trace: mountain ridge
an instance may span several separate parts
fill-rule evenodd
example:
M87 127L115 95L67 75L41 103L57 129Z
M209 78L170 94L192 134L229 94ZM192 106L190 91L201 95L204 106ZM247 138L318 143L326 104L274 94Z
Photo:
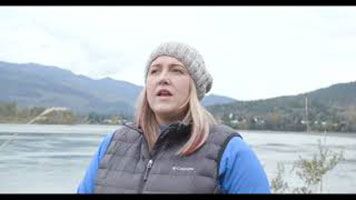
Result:
M356 132L356 81L335 84L303 93L257 100L243 101L219 95L210 94L205 96L202 103L214 116L218 120L236 129L282 130L295 131L303 131L309 129L322 131L326 130L347 132L351 131ZM128 82L106 78L96 80L82 75L76 75L70 71L55 67L32 63L26 64L16 64L4 62L0 62L0 102L15 102L20 107L65 107L71 109L75 114L86 115L91 113L120 115L132 117L135 109L135 103L143 87Z
M208 107L208 110L213 113L216 118L237 129L281 130L294 131L312 130L325 131L356 132L356 81L350 81L352 82L334 84L326 87L295 95L281 96L267 99L250 101L238 101L221 105L213 105Z
M43 106L47 107L56 106L67 107L79 113L84 113L95 112L103 114L114 113L118 113L126 115L131 115L133 114L136 101L143 87L126 81L116 80L108 77L96 80L82 75L77 75L70 71L54 66L49 66L33 63L18 64L0 61L0 101L10 102L13 101L17 102L20 107L28 107ZM235 101L231 98L212 94L204 98L202 103L207 106L218 103L225 103Z

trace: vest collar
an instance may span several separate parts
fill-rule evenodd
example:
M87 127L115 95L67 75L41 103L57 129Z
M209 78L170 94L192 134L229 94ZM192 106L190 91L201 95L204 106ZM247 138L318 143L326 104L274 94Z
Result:
M161 132L159 136L160 139L160 137L164 137L167 135L176 135L181 137L184 135L190 135L190 133L191 123L187 124L181 121L181 120L177 120L168 124Z
M154 155L163 148L163 149L168 148L170 148L176 144L183 144L188 140L191 133L191 124L186 124L181 121L175 121L171 123L165 129L161 131L160 135L158 137L151 153L151 155Z
M180 120L177 120L163 126L167 126L163 129L161 130L164 132L170 132L181 133L181 131L184 132L190 132L190 131L186 129L190 129L192 125L191 123L187 124ZM129 128L133 129L142 134L143 134L143 129L142 131L141 126L137 126L139 127L137 129L136 123L128 123L123 125Z
M159 148L164 144L168 144L175 143L179 141L184 141L188 140L191 133L191 129L192 125L191 123L187 124L182 122L181 120L177 120L168 124L168 127L167 127L160 133L154 146L154 150ZM123 125L138 132L143 135L143 131L140 126L137 128L136 124L132 123Z

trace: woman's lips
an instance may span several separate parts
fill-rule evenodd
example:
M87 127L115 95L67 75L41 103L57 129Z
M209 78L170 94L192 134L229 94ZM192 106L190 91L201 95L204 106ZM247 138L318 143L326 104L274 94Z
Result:
M168 99L172 97L172 95L159 95L158 98L161 99Z
M162 89L158 91L157 96L161 96L159 97L164 96L172 96L172 93L168 90L166 89Z

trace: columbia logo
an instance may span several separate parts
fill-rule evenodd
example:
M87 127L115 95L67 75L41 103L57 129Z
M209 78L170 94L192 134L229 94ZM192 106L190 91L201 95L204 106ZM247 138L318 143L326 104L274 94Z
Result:
M175 171L193 171L194 169L195 168L189 167L184 167L174 166L171 168Z

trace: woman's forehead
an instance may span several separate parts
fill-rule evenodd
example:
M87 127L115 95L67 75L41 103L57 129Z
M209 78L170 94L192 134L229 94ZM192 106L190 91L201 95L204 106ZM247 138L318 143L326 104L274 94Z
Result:
M164 64L175 65L179 65L183 67L184 67L184 64L177 59L173 57L167 56L160 56L156 58L151 64L151 66L158 66Z

